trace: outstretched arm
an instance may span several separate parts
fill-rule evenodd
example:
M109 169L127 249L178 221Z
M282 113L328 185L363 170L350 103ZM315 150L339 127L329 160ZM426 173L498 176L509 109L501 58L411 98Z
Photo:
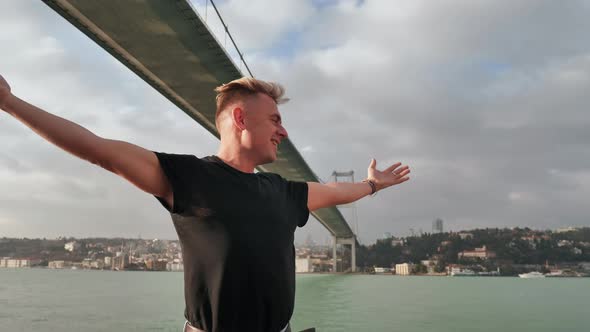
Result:
M123 177L139 188L149 193L165 199L169 206L173 206L173 194L169 183L160 167L158 159L154 153L135 145L125 142L101 138L77 124L47 112L20 99L12 94L10 87L0 74L0 108L21 122L48 141L68 152Z
M373 192L373 186L368 182L372 182L375 187L375 192L394 185L402 183L409 180L409 176L410 170L408 165L401 166L401 163L397 163L382 171L376 170L376 160L372 159L371 163L368 170L368 176L365 182L357 183L332 183L322 184L315 182L308 182L308 210L313 211L321 208L350 203L369 195Z

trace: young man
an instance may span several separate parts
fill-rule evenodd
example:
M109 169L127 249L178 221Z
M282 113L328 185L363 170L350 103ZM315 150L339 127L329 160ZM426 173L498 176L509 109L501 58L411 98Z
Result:
M46 112L14 96L7 82L0 75L0 107L50 142L79 157L121 176L142 190L155 196L171 214L182 248L184 267L186 331L290 331L289 322L294 309L295 276L293 239L295 228L305 226L311 210L352 202L385 188L408 180L409 168L398 163L382 171L377 170L374 158L369 166L367 179L362 183L331 183L326 184L287 181L275 173L254 173L255 166L276 161L278 144L289 135L282 124L277 105L283 102L283 90L280 85L250 78L242 78L218 87L216 125L221 137L221 142L217 155L201 158L190 155L178 155L153 152L125 142L101 138L76 124Z

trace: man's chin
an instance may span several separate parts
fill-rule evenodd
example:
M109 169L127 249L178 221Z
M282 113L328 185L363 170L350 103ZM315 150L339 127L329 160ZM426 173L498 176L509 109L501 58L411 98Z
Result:
M266 157L261 164L269 164L275 162L277 158L276 154L273 154Z

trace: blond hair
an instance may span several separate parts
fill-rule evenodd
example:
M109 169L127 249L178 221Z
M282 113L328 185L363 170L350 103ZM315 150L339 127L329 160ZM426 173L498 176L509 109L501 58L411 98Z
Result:
M217 108L216 113L216 120L220 113L229 103L238 99L244 98L261 93L269 96L278 104L284 103L288 101L288 98L283 97L285 90L280 84L273 82L269 82L248 77L243 77L217 87L214 91L217 93L216 100L216 104Z

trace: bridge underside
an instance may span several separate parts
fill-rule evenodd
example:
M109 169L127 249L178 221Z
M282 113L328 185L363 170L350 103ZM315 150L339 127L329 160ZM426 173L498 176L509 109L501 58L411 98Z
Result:
M99 1L77 0L44 0L44 2L143 79L219 139L219 134L215 127L215 87L244 76L187 0ZM277 173L290 180L303 181L318 181L318 179L289 139L285 139L281 144L278 151L278 160L274 163L260 166L259 170ZM327 208L313 212L314 217L333 235L339 238L349 238L355 236L338 209L334 208Z

